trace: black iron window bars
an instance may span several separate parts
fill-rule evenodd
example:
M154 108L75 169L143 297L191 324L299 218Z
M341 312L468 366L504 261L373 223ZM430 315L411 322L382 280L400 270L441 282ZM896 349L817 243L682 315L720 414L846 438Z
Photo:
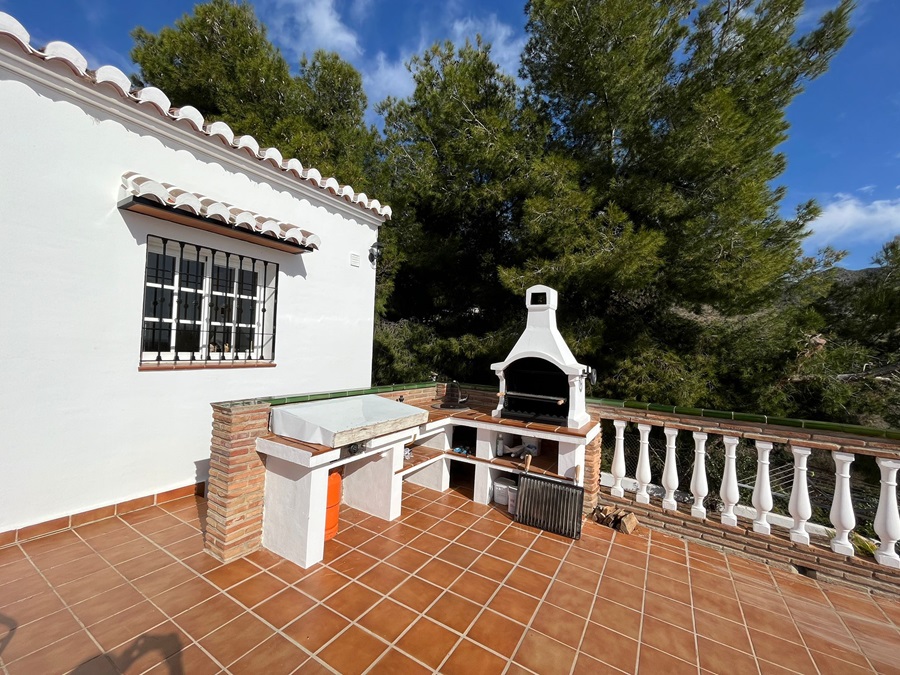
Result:
M147 240L147 257L145 281L141 359L142 363L163 362L205 362L270 361L274 360L278 264L250 257L150 235Z

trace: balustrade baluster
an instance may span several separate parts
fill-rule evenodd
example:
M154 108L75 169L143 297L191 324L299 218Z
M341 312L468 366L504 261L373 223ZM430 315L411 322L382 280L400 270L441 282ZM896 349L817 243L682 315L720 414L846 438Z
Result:
M615 428L615 448L612 462L611 471L614 481L611 491L612 495L618 497L624 497L624 490L622 486L622 481L625 475L626 469L624 453L624 431L626 426L626 422L622 420L614 420L613 424Z
M755 441L758 457L756 479L752 497L752 503L757 512L753 527L753 531L764 534L771 534L771 528L767 521L767 515L773 507L773 501L770 482L770 468L769 455L773 446L771 442Z
M649 435L651 426L646 424L639 424L638 427L640 437L639 444L639 453L636 477L638 485L638 489L635 498L638 503L649 504L649 494L647 489L651 479L651 470L649 456Z
M673 428L665 427L664 432L666 439L666 453L662 483L666 490L662 505L664 510L677 511L677 504L674 498L675 492L678 486L678 480L676 462L676 441L678 430Z
M734 509L739 500L739 492L736 473L736 447L738 443L738 438L726 436L722 438L725 446L725 460L720 493L724 508L721 517L721 522L726 525L737 526L737 520Z
M809 535L806 529L806 523L812 514L807 481L807 460L812 451L808 448L792 446L792 453L794 457L794 473L789 506L790 513L794 520L790 533L791 541L808 545L810 541Z
M897 473L900 468L900 461L883 458L875 458L881 473L881 487L879 503L874 523L874 528L880 539L880 546L875 555L876 561L880 564L895 568L900 568L900 558L896 551L896 543L900 537L900 515L898 515L897 492Z
M851 497L850 486L850 465L856 456L851 453L833 452L832 456L835 462L835 488L834 497L830 513L830 518L836 532L835 536L831 541L832 550L843 555L854 556L854 550L849 540L849 534L855 526L855 519Z
M705 446L708 434L700 432L693 432L693 437L695 445L695 458L692 476L691 486L691 490L694 497L694 503L691 509L692 516L702 519L706 519L706 510L703 503L708 493L708 489L705 462Z

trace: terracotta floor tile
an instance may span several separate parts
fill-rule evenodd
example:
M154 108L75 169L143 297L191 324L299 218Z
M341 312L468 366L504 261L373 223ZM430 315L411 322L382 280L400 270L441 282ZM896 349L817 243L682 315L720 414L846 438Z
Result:
M105 651L109 651L125 642L133 639L165 621L166 617L148 601L144 601L135 605L90 626L89 631Z
M407 544L411 548L422 552L429 556L434 556L444 549L448 545L449 541L443 538L424 532Z
M470 566L472 562L479 557L479 552L456 543L452 543L436 555L436 559L450 563L464 569Z
M295 584L295 588L320 601L326 598L349 583L350 579L327 568L323 568L302 579Z
M28 556L37 556L59 548L79 543L82 540L71 530L65 530L60 532L21 543L20 546Z
M452 593L445 593L427 610L426 615L436 621L460 633L464 633L481 611L481 606Z
M444 522L451 523L467 529L475 522L478 520L478 516L458 510L444 518Z
M734 622L696 608L694 611L696 631L698 635L732 648L747 653L753 653L747 629L743 623Z
M108 567L73 582L53 587L66 604L72 605L92 597L98 594L120 586L127 581L113 568Z
M441 672L447 675L499 675L504 672L507 660L487 651L480 646L468 640L463 640L456 647L441 667Z
M293 584L317 570L315 569L305 570L294 563L286 560L282 560L268 569L268 572L282 580L288 584Z
M284 633L310 652L316 652L349 625L348 621L326 607L320 605L307 612L294 622L283 629Z
M713 673L726 673L736 675L758 675L758 670L755 658L746 652L737 650L717 641L698 636L697 641L700 667Z
M500 586L498 582L471 572L465 572L449 587L451 591L469 600L482 605L486 604Z
M459 536L466 532L466 528L454 523L445 521L441 521L428 530L427 533L449 541L453 541Z
M106 561L113 565L117 565L146 554L157 549L157 546L152 542L142 537L137 537L119 545L111 548L102 550L100 554Z
M19 545L10 545L6 546L0 547L0 571L2 567L10 563L27 559L26 555Z
M200 646L216 659L227 666L238 659L274 634L272 629L250 613L243 613L230 622L225 624L199 641Z
M106 654L101 654L92 658L88 661L82 663L72 672L76 675L119 675L120 671L112 662Z
M532 573L513 573L503 581L504 585L537 598L542 598L551 582L551 578L540 574Z
M442 519L451 514L456 508L436 502L429 503L419 511L436 518Z
M589 570L599 575L602 571L607 561L607 556L594 553L573 547L566 553L565 562L579 566ZM557 558L550 556L552 560Z
M789 613L777 613L762 609L754 605L746 604L742 608L746 625L750 628L768 633L793 642L800 642L800 634Z
M693 631L685 630L645 614L643 620L640 640L643 645L648 645L675 657L696 665L697 656L695 642L695 635Z
M16 661L12 661L7 649L4 653L4 661L9 675L32 675L48 673L65 672L90 661L100 655L100 651L84 630L79 630Z
M559 582L563 582L593 594L595 591L600 579L599 574L583 567L566 562L564 562L557 571L555 581Z
M372 537L357 549L379 560L385 559L398 550L403 547L403 544L379 535Z
M656 618L686 630L694 630L691 606L669 599L654 593L646 592L644 603L644 615Z
M338 533L334 536L334 540L342 544L351 548L355 548L369 540L374 536L372 532L365 529L357 527L347 524L341 523Z
M182 562L199 574L204 574L222 566L223 564L204 551L196 554L183 559Z
M435 669L439 666L446 656L453 648L458 639L457 635L429 619L422 617L416 621L404 635L397 641L396 646L415 659Z
M590 620L606 628L635 639L639 637L642 618L641 613L612 601L599 598L595 601Z
M357 581L378 592L384 594L388 593L409 577L409 574L392 566L385 563L379 563L357 579Z
M502 586L490 602L489 607L495 611L513 620L526 625L530 622L540 602L538 599L511 588Z
M827 655L815 652L810 652L820 674L821 675L867 675L873 672L869 665L862 666L855 664Z
M464 569L438 559L433 559L427 563L415 573L417 577L443 587L449 587L462 573Z
M494 537L488 535L471 529L456 539L456 543L460 544L481 552L487 549L494 541Z
M327 606L332 610L337 612L349 620L354 621L372 607L381 599L381 595L358 583L352 582L327 599Z
M690 582L693 588L702 588L732 598L737 598L737 593L730 578L697 570L691 564L690 568Z
M537 632L527 632L513 659L517 663L541 675L569 674L577 652L573 649Z
M291 673L308 659L308 654L280 635L276 633L253 649L234 663L229 666L229 671L237 675L287 675Z
M757 658L766 660L784 668L801 673L816 673L816 668L807 649L801 644L781 639L772 635L751 629L749 629L750 637Z
M577 648L580 643L587 619L581 616L544 602L539 608L532 621L529 630L535 630L573 648Z
M484 517L471 526L471 530L484 534L494 540L503 533L507 526L507 523L493 520L488 517Z
M618 582L614 580L602 580L602 578L596 594L597 599L608 600L638 611L642 611L644 591L642 586L638 587Z
M350 551L335 562L328 564L331 569L351 578L357 578L378 563L377 559L360 551Z
M182 613L174 618L175 622L192 637L197 640L217 629L243 612L243 608L235 602L223 594L218 594Z
M194 571L178 562L173 562L172 564L136 579L131 582L141 593L150 598L197 577Z
M421 552L407 548L402 548L387 558L385 561L409 573L413 573L430 560L432 557Z
M239 559L221 566L209 572L204 575L210 582L224 590L229 588L261 572L260 568L243 559Z
M80 603L70 606L71 610L84 626L90 626L137 604L145 600L144 596L129 585L123 585L95 596Z
M442 589L429 583L412 576L411 578L404 582L390 593L389 597L413 610L421 613L441 594Z
M400 544L407 544L418 537L422 534L422 530L418 528L413 527L402 522L394 523L380 532L380 536Z
M369 671L369 675L430 675L433 671L414 661L401 652L395 649L389 649Z
M323 563L328 564L333 562L350 551L351 547L345 545L335 540L325 541L325 545L323 559Z
M347 630L339 639L319 652L318 657L327 663L338 672L344 675L358 675L368 669L370 665L377 661L388 645L365 631L355 626L350 626Z
M592 622L588 622L580 649L592 657L621 670L630 673L635 671L639 644L637 640L622 636L611 639L608 629Z
M645 673L664 673L667 675L695 675L697 671L696 661L689 663L682 660L664 651L644 645L642 645L640 651L638 667L638 672Z
M183 673L187 675L215 675L221 671L218 665L196 645L189 645L183 650L171 656L166 660L148 671L143 675L171 675L175 673Z
M160 546L164 547L184 540L190 538L198 538L198 533L196 529L182 522L177 524L155 532L145 533L146 537Z
M136 527L136 525L160 518L171 516L166 511L156 506L148 507L132 511L118 517L133 527Z
M735 599L715 593L715 592L692 586L691 592L693 604L695 608L714 614L731 621L743 623L743 614L739 601Z
M16 630L29 624L66 608L55 593L48 591L48 592L26 598L0 608L0 642L3 642L5 636L12 630ZM2 649L0 649L0 656L2 656Z
M648 571L665 577L681 583L689 583L690 579L690 575L687 565L676 563L658 556L650 555L647 567Z
M559 541L543 536L538 536L531 546L531 550L537 551L561 560L565 559L571 547L569 543Z
M614 560L634 566L642 569L646 569L648 561L648 557L646 554L628 547L618 546L613 546L608 556L610 561Z
M503 582L513 568L513 564L504 560L488 555L482 555L472 563L469 569L471 571L499 582Z
M153 602L165 613L171 618L208 599L220 591L202 578L194 577L193 579L172 588L154 597Z
M92 554L75 560L69 563L57 566L47 570L43 570L43 574L49 583L55 586L64 584L82 579L87 576L94 573L110 569L110 565L98 554Z
M31 561L35 567L41 570L47 570L59 565L66 564L70 564L74 561L89 555L97 555L92 548L79 539L78 541L62 547L56 548L41 554L30 556ZM6 578L7 573L7 567L0 568L0 578Z
M228 589L227 594L251 609L287 587L283 581L267 573L263 573L252 577Z
M551 584L544 599L544 601L566 609L583 617L587 618L591 612L594 601L594 596L592 592L590 593L565 583L557 581Z
M579 653L571 675L622 675L622 671L595 659L583 653Z
M107 653L107 656L120 672L127 673L141 673L165 661L174 655L179 653L190 644L190 639L171 622L165 622L142 634L130 641Z
M63 609L23 626L16 628L2 654L4 662L8 664L28 655L77 632L81 632L82 628L68 609Z
M412 622L418 618L419 614L400 605L389 598L384 598L357 621L357 623L388 642L393 642Z
M507 658L512 656L525 629L523 625L515 622L503 615L488 609L483 612L469 629L467 636L470 640L485 646Z
M245 556L245 559L255 564L263 569L268 569L273 566L284 560L282 557L264 548L261 548L256 551Z
M253 608L253 613L279 629L295 619L315 605L315 600L293 588L289 587Z

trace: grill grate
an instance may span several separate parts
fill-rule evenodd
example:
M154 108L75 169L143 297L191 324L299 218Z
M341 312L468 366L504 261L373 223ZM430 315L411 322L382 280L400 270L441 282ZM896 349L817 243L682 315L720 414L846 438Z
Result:
M582 513L584 498L584 487L538 476L524 474L519 477L519 489L515 520L520 523L542 529L557 534L575 539L581 539Z

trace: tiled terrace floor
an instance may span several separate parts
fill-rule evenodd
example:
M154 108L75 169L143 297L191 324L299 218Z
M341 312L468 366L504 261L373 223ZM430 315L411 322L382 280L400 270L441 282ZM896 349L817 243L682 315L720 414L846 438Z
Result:
M327 563L306 571L265 551L222 567L201 550L204 502L191 497L0 549L0 665L8 675L57 673L257 673L321 672L360 673L592 673L695 674L900 672L900 603L826 585L646 531L628 537L590 523L576 543L511 523L505 512L477 505L452 492L445 495L407 485L402 523L390 524L345 508L340 535L327 546Z

